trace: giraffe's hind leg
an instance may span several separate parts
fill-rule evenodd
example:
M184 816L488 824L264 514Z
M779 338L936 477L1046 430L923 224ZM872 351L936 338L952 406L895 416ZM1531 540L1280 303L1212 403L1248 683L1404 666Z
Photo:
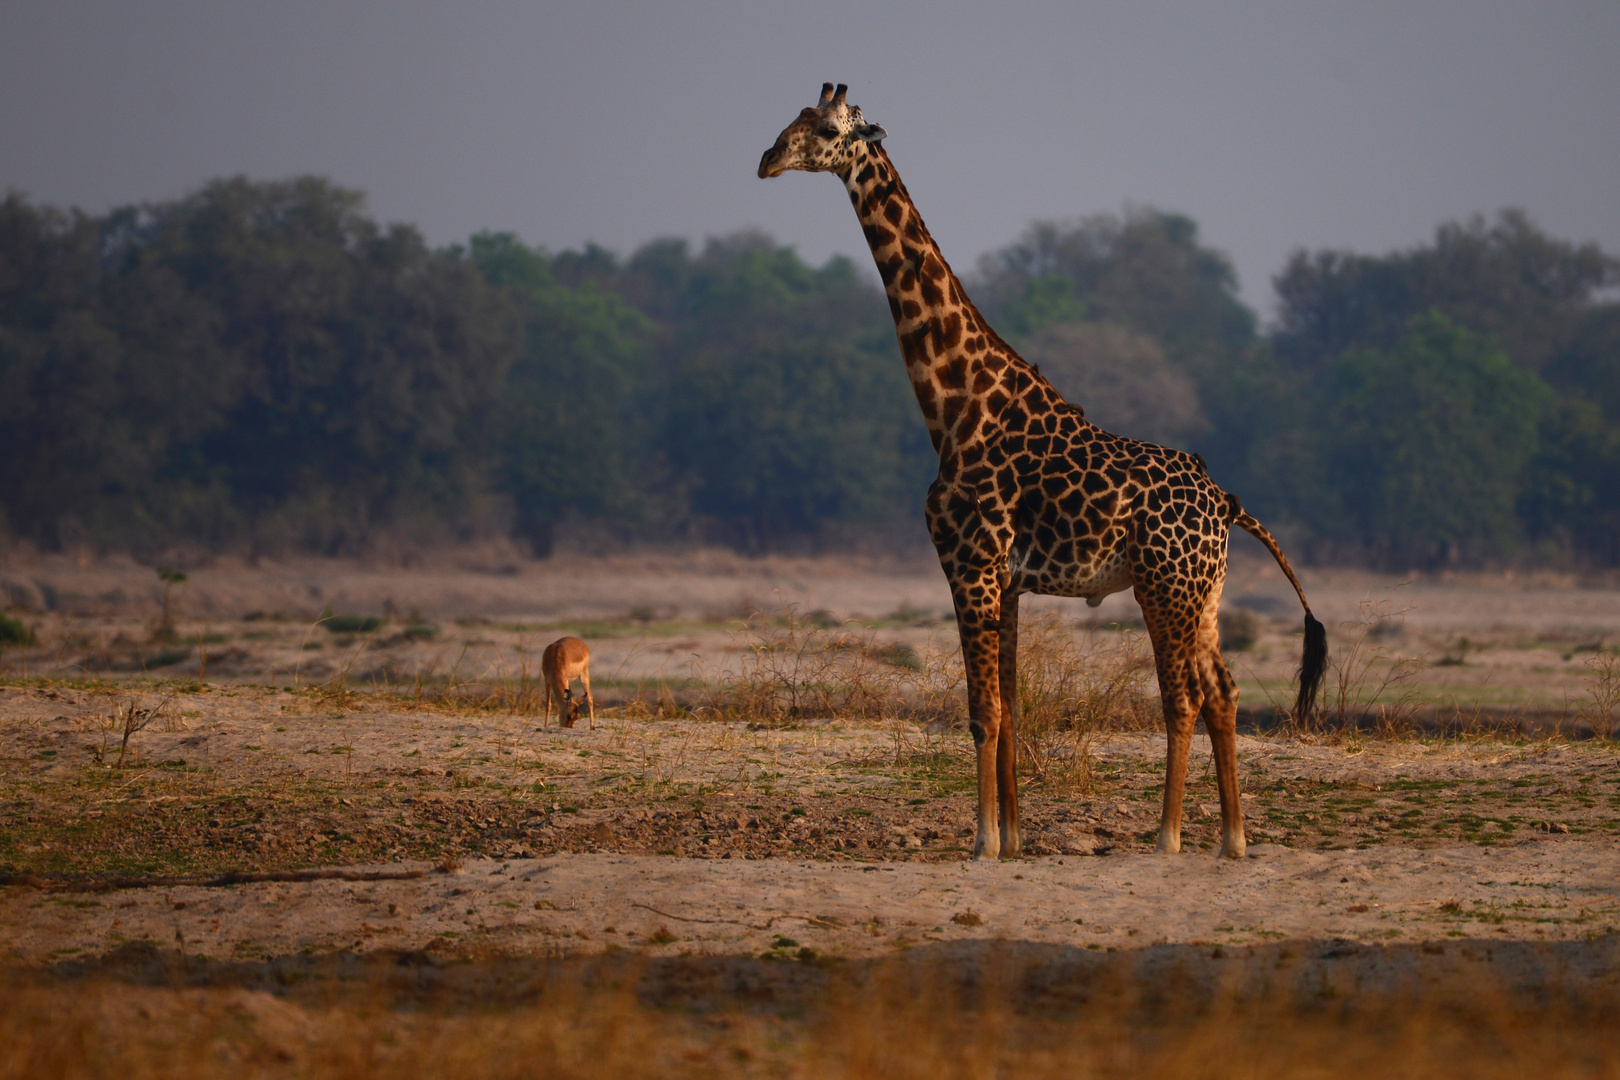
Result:
M1190 672L1196 679L1201 700L1199 715L1210 738L1220 800L1222 826L1220 855L1229 858L1241 858L1246 850L1236 757L1236 714L1238 695L1236 683L1220 652L1218 614L1226 570L1223 563L1212 567L1213 580L1193 635Z
M1223 663L1218 662L1206 695L1202 716L1211 741L1221 805L1222 829L1221 856L1229 858L1241 858L1245 853L1246 845L1238 779L1235 740L1237 693L1235 682Z
M1199 677L1204 690L1204 702L1201 715L1211 742L1221 806L1222 831L1221 856L1235 859L1244 857L1246 847L1237 768L1236 735L1237 685L1220 652L1216 616L1217 602L1209 605L1208 625L1200 635Z
M1156 853L1173 854L1180 851L1180 834L1185 780L1192 736L1201 703L1197 695L1195 677L1189 687L1185 682L1171 690L1163 690L1161 696L1165 714L1167 741L1166 777L1160 826L1155 847ZM1178 665L1186 674L1191 675L1187 665ZM1165 685L1162 673L1161 686Z
M1166 773L1160 826L1155 849L1158 853L1171 854L1179 852L1185 780L1193 731L1204 704L1204 690L1198 667L1198 644L1202 610L1181 600L1160 600L1177 592L1168 588L1145 588L1138 584L1137 593L1152 644L1167 734Z

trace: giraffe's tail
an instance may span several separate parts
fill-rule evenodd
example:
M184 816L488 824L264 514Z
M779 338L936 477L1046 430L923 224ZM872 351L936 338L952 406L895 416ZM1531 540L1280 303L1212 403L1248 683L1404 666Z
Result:
M1293 715L1296 723L1303 724L1309 721L1326 674L1328 651L1324 626L1313 615L1300 584L1272 534L1240 505L1234 496L1229 496L1234 513L1232 524L1257 538L1270 552L1294 588L1304 609L1304 647L1298 675L1298 692Z

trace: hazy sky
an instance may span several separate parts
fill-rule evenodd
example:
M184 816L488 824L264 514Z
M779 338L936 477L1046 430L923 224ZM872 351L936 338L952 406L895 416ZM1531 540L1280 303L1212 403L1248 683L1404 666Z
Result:
M1269 308L1271 278L1292 248L1330 246L1380 252L1425 241L1440 220L1521 205L1552 234L1620 247L1620 2L1496 2L956 3L523 3L303 2L11 0L0 20L0 183L40 201L99 211L120 203L178 197L212 176L320 174L367 192L376 217L417 223L435 244L460 240L480 228L508 229L554 249L593 241L623 252L659 235L705 236L762 227L816 262L841 251L870 266L857 224L835 179L793 174L767 183L754 177L760 154L826 80L849 82L851 100L891 132L886 145L947 257L962 272L1038 218L1072 217L1144 202L1197 219L1205 241L1234 258L1248 302Z

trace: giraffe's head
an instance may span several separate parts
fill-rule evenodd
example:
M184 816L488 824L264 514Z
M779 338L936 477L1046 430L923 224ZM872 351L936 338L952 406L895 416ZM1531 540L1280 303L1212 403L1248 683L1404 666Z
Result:
M848 163L854 155L857 141L878 142L888 134L881 126L865 122L859 107L848 105L845 100L847 86L825 83L816 107L807 108L781 133L773 146L762 157L758 171L759 178L773 177L790 170L814 171L837 171Z

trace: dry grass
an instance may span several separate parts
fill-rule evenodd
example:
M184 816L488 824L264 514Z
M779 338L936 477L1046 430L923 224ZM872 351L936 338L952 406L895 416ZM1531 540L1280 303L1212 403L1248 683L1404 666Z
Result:
M1582 712L1596 738L1609 739L1615 737L1620 716L1620 656L1611 651L1597 653L1586 662L1589 672L1586 690L1589 704Z
M0 988L0 1077L39 1080L100 1077L252 1078L475 1077L816 1077L882 1080L1006 1077L1417 1077L1620 1077L1612 1046L1619 1024L1605 991L1511 993L1484 980L1437 973L1422 989L1346 993L1339 980L1287 971L1277 954L1227 959L1231 974L1208 976L1221 965L1206 959L1203 971L1155 969L1134 960L1039 975L1002 956L963 965L890 961L847 970L784 962L670 965L653 974L625 966L545 971L440 994L409 985L416 975L320 980L276 991L152 987L112 981ZM454 967L429 982L454 986Z
M717 673L707 704L718 716L762 723L782 723L814 718L884 720L906 713L905 692L914 686L920 662L915 651L880 644L874 631L856 624L828 625L826 620L804 616L789 604L772 613L755 611L733 637L740 660L736 668Z
M1152 730L1163 722L1155 686L1152 655L1144 634L1128 630L1120 634L1088 629L1077 636L1072 624L1054 612L1026 619L1020 628L1018 661L1019 737L1020 765L1027 776L1060 790L1081 794L1090 793L1092 781L1091 741L1099 732Z
M1363 600L1356 621L1345 623L1330 655L1328 676L1321 708L1310 719L1290 718L1296 735L1321 734L1324 730L1343 731L1357 729L1363 716L1370 716L1379 733L1389 736L1410 731L1419 700L1415 679L1423 661L1394 647L1405 611L1394 609L1388 601Z
M895 761L904 760L908 752L935 752L934 734L966 727L966 678L955 636L946 647L936 636L921 646L881 641L873 629L852 623L834 627L787 606L772 614L755 612L733 638L741 663L710 678L713 688L704 703L713 716L775 726L818 717L888 724L895 730ZM1100 732L1152 730L1161 723L1150 649L1144 634L1080 628L1056 612L1028 616L1020 630L1018 669L1020 765L1031 778L1067 792L1084 793L1091 790L1091 741Z

